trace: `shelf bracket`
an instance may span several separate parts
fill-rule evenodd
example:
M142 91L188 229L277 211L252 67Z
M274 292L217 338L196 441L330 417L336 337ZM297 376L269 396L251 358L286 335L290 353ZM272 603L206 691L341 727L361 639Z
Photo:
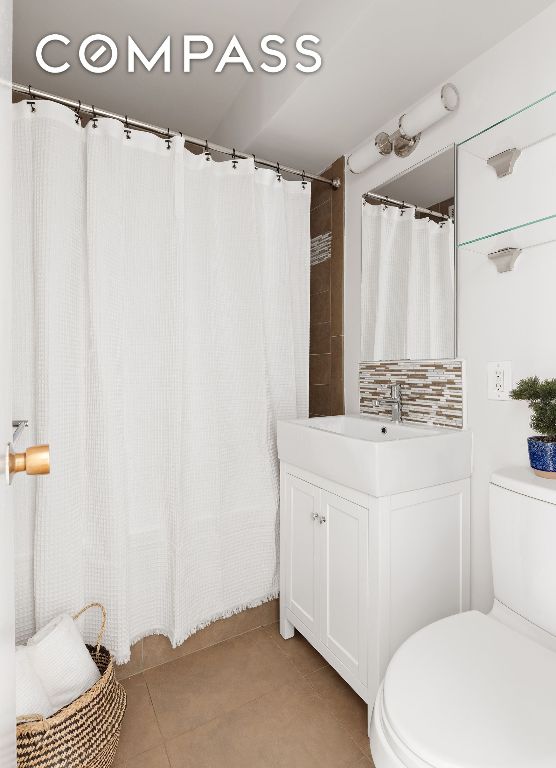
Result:
M499 273L502 273L512 271L517 259L522 251L520 248L504 248L488 254L488 258L492 261Z
M514 147L492 156L487 159L487 164L491 166L495 171L498 178L502 178L511 174L513 171L514 166L521 153L520 149Z

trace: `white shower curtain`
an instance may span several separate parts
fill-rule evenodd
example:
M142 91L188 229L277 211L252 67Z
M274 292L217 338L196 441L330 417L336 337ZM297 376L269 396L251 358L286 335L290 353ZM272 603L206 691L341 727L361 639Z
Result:
M308 415L309 280L309 189L296 182L279 181L273 171L256 169L252 161L218 163L188 152L177 139L170 145L151 134L134 131L127 140L120 122L104 119L81 128L70 109L40 100L33 114L26 102L14 105L15 205L14 301L15 415L31 419L26 442L50 442L52 461L51 477L17 483L18 535L18 635L21 640L60 611L73 611L92 599L104 603L110 615L106 643L120 663L128 660L130 644L148 634L163 633L176 645L208 622L276 596L278 587L277 538L278 471L275 442L276 419ZM86 631L94 637L93 617Z
M454 226L451 220L438 223L426 218L416 220L414 209L400 209L390 206L362 203L361 360L440 359L454 357Z

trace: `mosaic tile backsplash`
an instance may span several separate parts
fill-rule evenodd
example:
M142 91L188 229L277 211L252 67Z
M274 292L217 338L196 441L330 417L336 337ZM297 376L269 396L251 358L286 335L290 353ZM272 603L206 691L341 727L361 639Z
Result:
M457 360L446 361L414 361L364 362L360 363L360 412L375 415L390 417L390 406L373 407L372 401L385 397L384 385L398 382L401 386L402 408L402 420L411 423L463 428L463 370L462 362Z

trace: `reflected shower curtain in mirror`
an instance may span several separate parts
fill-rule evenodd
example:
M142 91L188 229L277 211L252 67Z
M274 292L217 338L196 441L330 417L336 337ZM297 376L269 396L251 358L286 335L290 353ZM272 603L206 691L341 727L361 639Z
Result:
M135 131L127 140L120 122L105 119L81 128L68 108L38 100L34 114L25 103L15 104L14 414L31 419L26 441L51 443L52 475L16 484L18 519L17 612L19 640L60 612L72 612L93 599L106 605L109 619L106 643L119 663L129 659L130 643L152 633L166 634L175 646L207 623L278 595L277 531L278 471L275 436L277 419L308 416L310 189L296 182L279 181L273 171L256 170L252 161L218 163L185 150L182 143ZM94 637L94 617L86 632Z
M400 209L390 206L362 203L361 357L362 361L417 359L440 359L454 357L454 226L451 220L438 223L427 218L416 219L414 209Z

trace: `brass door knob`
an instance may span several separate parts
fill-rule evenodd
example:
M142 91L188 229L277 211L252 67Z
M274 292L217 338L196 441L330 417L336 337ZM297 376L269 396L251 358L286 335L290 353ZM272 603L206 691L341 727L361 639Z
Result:
M45 475L50 473L50 460L49 445L44 445L32 446L22 453L15 453L12 445L10 442L6 456L6 473L9 484L14 474L25 471L28 475Z

